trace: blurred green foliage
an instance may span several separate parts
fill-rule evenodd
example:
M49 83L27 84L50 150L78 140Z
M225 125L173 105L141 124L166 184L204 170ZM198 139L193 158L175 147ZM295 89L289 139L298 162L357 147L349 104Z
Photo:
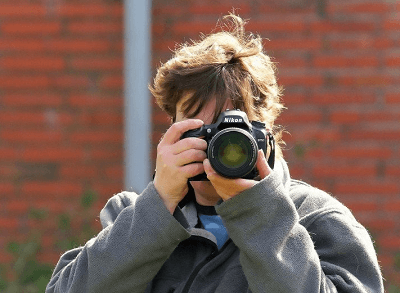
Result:
M7 251L12 255L13 259L12 265L0 265L0 292L5 293L43 293L51 277L54 268L54 264L42 263L37 259L42 250L42 241L45 230L43 223L49 219L49 214L47 210L43 209L32 209L29 214L29 218L33 221L39 224L37 228L31 229L29 234L23 242L12 241L7 244ZM96 193L92 191L87 191L80 197L79 207L64 213L58 216L58 229L55 236L57 239L54 249L62 253L83 244L97 233L91 224L97 212L93 206L97 198Z

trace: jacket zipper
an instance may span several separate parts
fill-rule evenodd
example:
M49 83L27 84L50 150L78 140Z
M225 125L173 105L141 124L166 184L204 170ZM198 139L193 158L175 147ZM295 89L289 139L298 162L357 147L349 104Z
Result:
M221 250L218 251L218 250L215 251L199 264L196 267L191 274L185 286L182 291L182 293L188 293L191 287L194 280L197 276L200 270L209 262L224 250L228 244L229 243L231 242L231 239L228 239L227 241L221 249Z

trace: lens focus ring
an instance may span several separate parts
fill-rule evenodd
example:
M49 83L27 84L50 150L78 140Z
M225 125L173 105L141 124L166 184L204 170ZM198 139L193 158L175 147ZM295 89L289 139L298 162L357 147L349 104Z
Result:
M258 149L256 141L249 132L240 128L235 128L233 127L224 129L216 134L210 141L208 149L208 157L213 168L220 174L226 177L235 178L243 177L254 169L256 162Z

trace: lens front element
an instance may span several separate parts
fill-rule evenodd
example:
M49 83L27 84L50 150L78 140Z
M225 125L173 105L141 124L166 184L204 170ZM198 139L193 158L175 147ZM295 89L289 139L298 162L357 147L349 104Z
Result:
M242 166L246 161L248 155L249 149L249 144L246 145L246 141L240 139L241 134L237 133L230 133L227 135L225 135L224 139L218 148L218 157L221 163L228 168L237 168Z
M208 152L208 157L213 168L220 174L227 177L242 177L249 173L254 167L256 161L258 148L254 139L249 132L239 128L227 128L217 133L210 142Z

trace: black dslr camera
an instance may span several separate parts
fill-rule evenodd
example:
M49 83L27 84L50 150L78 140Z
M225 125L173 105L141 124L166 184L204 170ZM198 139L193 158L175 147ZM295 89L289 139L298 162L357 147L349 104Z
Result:
M275 144L272 134L266 131L264 122L254 121L250 123L245 112L238 110L228 110L220 114L215 124L204 125L199 128L187 131L182 135L181 139L189 137L201 137L207 142L208 146L206 151L208 159L216 172L223 176L230 178L239 178L252 179L258 176L258 172L255 166L259 149L263 150L265 155L267 152L267 144L270 144L270 154L268 160L269 167L274 168ZM205 172L189 179L191 181L208 181Z

